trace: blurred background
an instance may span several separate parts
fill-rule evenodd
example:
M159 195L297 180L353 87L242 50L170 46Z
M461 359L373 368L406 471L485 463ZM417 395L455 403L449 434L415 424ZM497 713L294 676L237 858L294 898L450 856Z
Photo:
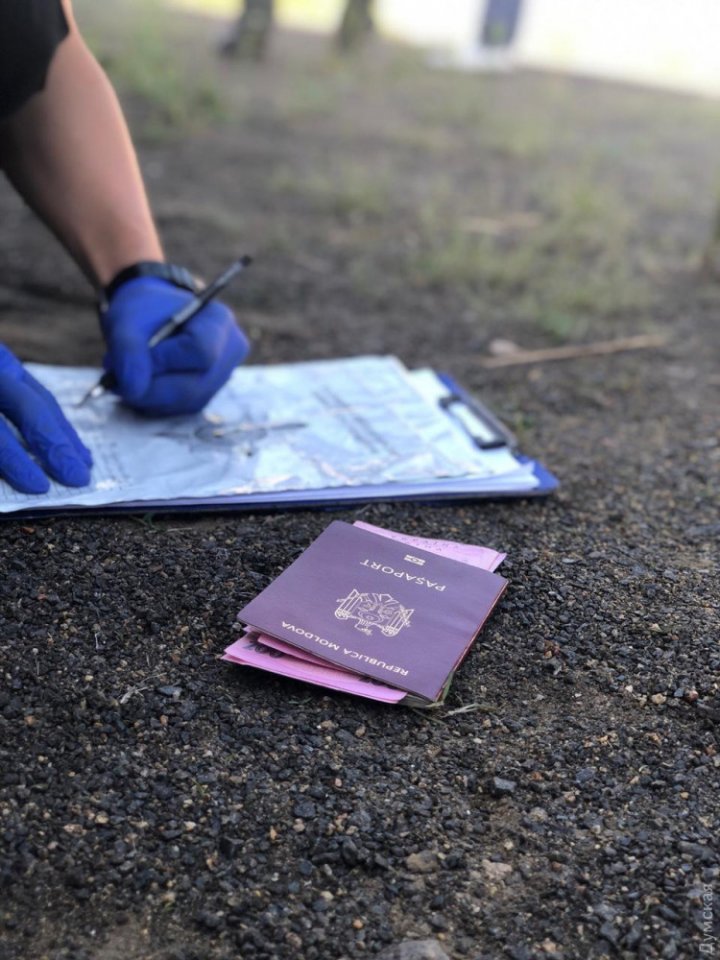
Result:
M714 39L720 35L720 7L713 0L576 2L565 0L251 0L75 0L76 13L86 38L117 86L136 142L169 257L211 276L240 251L256 254L256 264L230 298L254 341L256 362L366 352L395 352L410 364L485 352L500 338L529 348L669 330L690 286L701 287L714 305L720 88ZM8 226L0 241L26 291L39 293L38 261L56 296L70 302L88 294L75 270L12 196L3 194L0 203ZM101 351L93 320L86 341L69 360L95 362ZM19 323L15 333L37 359L45 359L43 339Z
M571 0L448 0L444 2L402 0L304 0L254 0L257 7L273 8L275 20L284 27L329 33L339 28L343 15L352 17L352 8L371 10L376 28L386 37L446 51L458 64L488 65L487 52L505 48L515 64L638 82L701 93L720 95L720 80L714 39L720 30L720 8L711 0L691 0L681 5L671 0L635 0L631 4L618 0L605 0L604 4ZM175 6L229 19L246 5L236 0L171 0Z

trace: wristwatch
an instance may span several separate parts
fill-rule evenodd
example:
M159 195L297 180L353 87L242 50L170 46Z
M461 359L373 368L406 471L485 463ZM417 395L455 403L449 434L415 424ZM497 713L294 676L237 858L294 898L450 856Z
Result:
M100 290L100 309L106 309L112 297L123 284L133 279L144 277L153 277L165 280L180 288L187 290L197 295L204 289L205 284L185 268L171 263L156 261L141 261L121 269L106 286Z

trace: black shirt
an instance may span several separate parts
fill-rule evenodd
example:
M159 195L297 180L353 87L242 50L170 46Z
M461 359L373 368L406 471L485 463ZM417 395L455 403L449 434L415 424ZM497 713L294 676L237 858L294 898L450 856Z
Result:
M24 104L29 97L43 88L48 68L57 47L68 34L68 25L59 0L0 0L0 119L5 118Z

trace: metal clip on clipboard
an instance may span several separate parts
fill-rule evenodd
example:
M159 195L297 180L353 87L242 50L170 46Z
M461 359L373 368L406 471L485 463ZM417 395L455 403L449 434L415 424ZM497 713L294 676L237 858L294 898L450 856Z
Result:
M441 398L439 402L442 409L446 411L466 432L480 449L487 450L502 448L515 448L516 440L513 434L482 404L474 398L456 390L446 396Z

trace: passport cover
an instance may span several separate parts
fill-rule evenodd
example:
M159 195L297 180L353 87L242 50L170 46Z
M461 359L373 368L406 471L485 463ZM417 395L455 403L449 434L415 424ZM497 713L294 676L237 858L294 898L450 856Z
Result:
M432 701L436 700L506 587L506 580L494 573L393 540L336 520L271 584L239 612L238 619L259 632L271 635L336 666L364 675Z

